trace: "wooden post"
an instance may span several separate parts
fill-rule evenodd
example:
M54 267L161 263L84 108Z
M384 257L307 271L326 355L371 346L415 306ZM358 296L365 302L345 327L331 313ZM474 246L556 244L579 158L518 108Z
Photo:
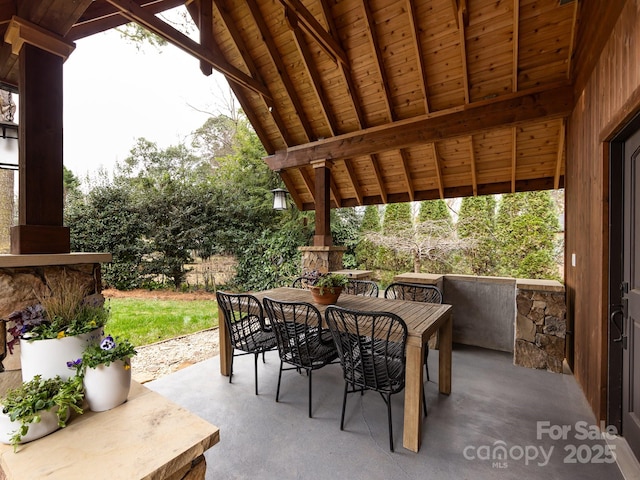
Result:
M19 85L20 102L19 145L19 224L11 229L11 254L56 253L70 253L70 233L68 227L63 227L63 65L64 59L60 56L25 42L21 47L19 55L20 78Z
M312 163L315 173L315 225L314 246L329 246L333 245L331 233L330 220L330 178L331 174L329 161L324 160Z

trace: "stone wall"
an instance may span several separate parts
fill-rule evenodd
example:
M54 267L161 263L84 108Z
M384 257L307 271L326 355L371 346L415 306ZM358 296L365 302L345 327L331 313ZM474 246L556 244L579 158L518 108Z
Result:
M343 269L343 257L346 247L332 246L308 246L298 248L302 253L302 258L301 273L317 270L318 272L325 273L341 270Z
M529 281L519 280L517 284L516 303L517 308L514 350L514 364L530 368L545 369L552 372L562 373L565 354L566 318L566 308L564 287L557 282Z

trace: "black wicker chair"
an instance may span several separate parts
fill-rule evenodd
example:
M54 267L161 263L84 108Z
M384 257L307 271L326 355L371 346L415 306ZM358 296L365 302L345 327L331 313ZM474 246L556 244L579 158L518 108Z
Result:
M373 281L365 280L349 279L347 285L343 289L342 293L364 296L378 297L379 293L379 288L377 284Z
M387 312L367 312L350 310L335 306L329 306L325 313L326 320L335 341L343 371L345 383L340 427L343 431L347 394L371 390L379 392L387 407L390 449L394 450L390 399L391 395L403 391L405 384L407 327L404 321L397 315Z
M230 368L229 382L231 383L233 374L233 358L239 355L254 354L255 382L255 394L258 395L258 378L257 363L259 354L263 353L263 362L265 352L276 349L276 338L271 328L266 325L261 302L252 295L244 294L234 294L217 291L216 295L218 304L223 311L225 323L233 350ZM235 353L237 349L244 353Z
M276 401L279 401L279 395L282 370L299 370L303 369L307 372L309 395L308 401L309 417L312 418L312 372L336 360L338 355L329 331L322 328L323 319L317 308L308 303L279 301L267 297L263 301L266 313L274 330L281 362L279 372ZM284 363L294 365L290 368L283 368Z

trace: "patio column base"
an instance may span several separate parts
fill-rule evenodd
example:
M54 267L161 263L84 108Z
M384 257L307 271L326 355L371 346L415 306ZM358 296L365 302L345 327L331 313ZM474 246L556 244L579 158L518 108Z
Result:
M326 273L343 269L343 257L346 247L340 246L306 246L298 248L302 253L302 272L307 272L316 270L322 273Z

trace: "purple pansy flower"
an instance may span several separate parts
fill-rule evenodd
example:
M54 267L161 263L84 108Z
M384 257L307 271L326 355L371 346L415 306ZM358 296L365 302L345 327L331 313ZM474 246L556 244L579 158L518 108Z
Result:
M116 344L112 336L108 335L110 336L105 337L100 344L100 348L103 350L111 350L116 347Z
M81 358L76 359L78 360L72 361L67 361L66 364L68 368L76 368L83 363Z

